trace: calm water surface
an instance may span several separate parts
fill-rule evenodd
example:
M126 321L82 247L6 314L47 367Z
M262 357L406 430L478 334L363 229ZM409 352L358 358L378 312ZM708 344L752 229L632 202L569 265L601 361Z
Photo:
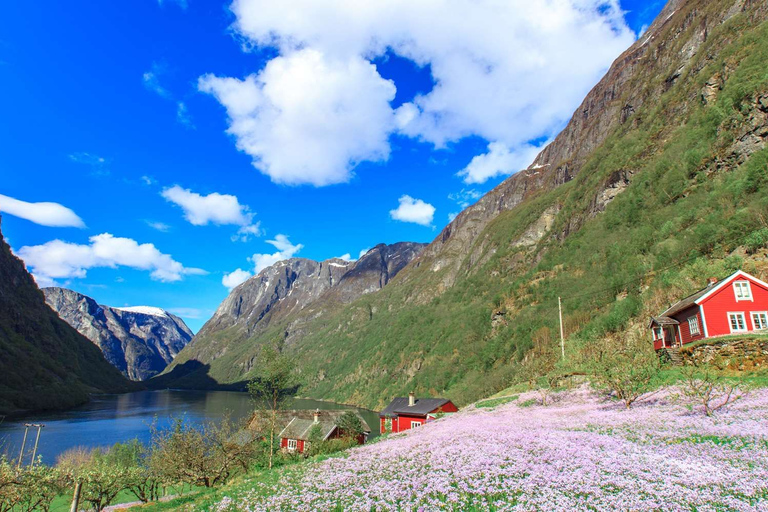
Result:
M164 390L160 391L147 391L117 395L98 395L89 403L77 408L62 412L40 414L0 423L0 453L7 453L14 457L18 456L24 433L24 423L43 423L38 450L45 464L53 464L59 454L73 447L82 446L89 447L106 446L136 438L145 442L149 440L150 425L156 420L158 427L168 426L173 418L182 417L187 421L198 424L220 420L226 413L235 421L245 421L253 412L253 404L248 394L239 392L213 391ZM345 409L350 407L329 402L301 399L295 399L291 409L319 409L324 410ZM378 417L375 412L363 409L357 409L374 431L371 437L378 435ZM30 429L26 451L31 455L36 429Z

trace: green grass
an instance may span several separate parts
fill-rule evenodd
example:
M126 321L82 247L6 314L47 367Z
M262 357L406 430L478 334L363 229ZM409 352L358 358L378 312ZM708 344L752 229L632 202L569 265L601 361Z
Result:
M519 395L514 395L512 396L503 397L492 399L485 400L475 403L476 407L481 408L493 408L514 401L518 400Z

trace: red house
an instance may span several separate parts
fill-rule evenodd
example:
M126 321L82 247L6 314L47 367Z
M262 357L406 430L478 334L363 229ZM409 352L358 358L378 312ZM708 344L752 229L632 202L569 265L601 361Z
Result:
M318 424L320 431L319 439L323 441L331 439L337 439L343 437L344 431L340 429L337 423L337 419L343 411L324 411L323 414L327 417L321 418L321 412L318 410L313 413L313 419L310 420L298 417L293 417L283 430L279 434L281 441L281 448L289 452L304 453L310 448L310 434L313 428ZM359 444L364 444L370 433L370 428L363 418L358 415L361 421L363 428L363 433L357 440Z
M450 400L442 398L434 398L416 399L414 393L409 393L408 397L397 397L380 413L380 428L382 433L390 432L395 433L401 432L421 425L436 418L436 414L447 413L454 413L459 410Z
M768 284L742 271L737 272L719 282L715 279L711 279L707 287L673 305L657 317L652 318L649 326L652 330L654 349L659 350L665 348L677 347L706 338L764 330L768 329Z

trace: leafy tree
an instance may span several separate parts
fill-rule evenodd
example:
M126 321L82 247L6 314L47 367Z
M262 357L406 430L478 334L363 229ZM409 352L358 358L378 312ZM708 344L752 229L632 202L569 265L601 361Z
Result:
M62 475L56 469L42 465L25 466L20 470L10 461L3 456L0 460L0 512L19 512L48 511L54 498L62 491L63 482Z
M364 433L362 422L358 415L351 411L347 411L340 416L337 424L344 438L356 439Z
M295 361L281 352L279 344L262 347L259 359L259 372L255 378L248 383L248 390L258 409L264 411L268 418L267 425L269 445L269 458L268 467L272 469L275 449L275 437L279 411L286 408L291 399L296 393L299 387L294 373Z

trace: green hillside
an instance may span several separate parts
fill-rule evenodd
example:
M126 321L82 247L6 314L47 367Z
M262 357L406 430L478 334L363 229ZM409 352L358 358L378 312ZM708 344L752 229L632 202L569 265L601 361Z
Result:
M107 362L98 348L57 316L46 304L44 297L20 260L13 255L0 232L0 355L0 414L31 410L68 408L88 401L88 393L127 391L135 387Z
M379 293L365 296L347 307L329 305L317 319L305 314L302 337L285 348L298 357L307 395L377 407L413 388L419 394L448 395L461 405L506 388L533 343L552 343L558 336L558 296L562 296L569 346L617 333L703 285L709 276L723 277L738 267L767 279L768 207L768 33L765 3L748 2L743 11L732 10L733 1L685 2L647 43L645 60L620 63L632 67L631 77L604 108L604 116L624 116L587 156L573 179L558 181L552 177L514 208L500 213L474 238L469 253L441 253L439 258L454 259L458 273L431 264L437 258L428 251ZM183 353L179 363L194 362L201 368L176 382L190 387L208 380L232 383L249 377L242 369L263 343L283 338L291 321L285 321L254 338L244 338L242 333L224 330L196 343L217 343L228 348L213 361L195 361L194 347ZM628 91L647 100L640 105L618 112ZM529 244L521 244L532 225L545 225L543 236Z

